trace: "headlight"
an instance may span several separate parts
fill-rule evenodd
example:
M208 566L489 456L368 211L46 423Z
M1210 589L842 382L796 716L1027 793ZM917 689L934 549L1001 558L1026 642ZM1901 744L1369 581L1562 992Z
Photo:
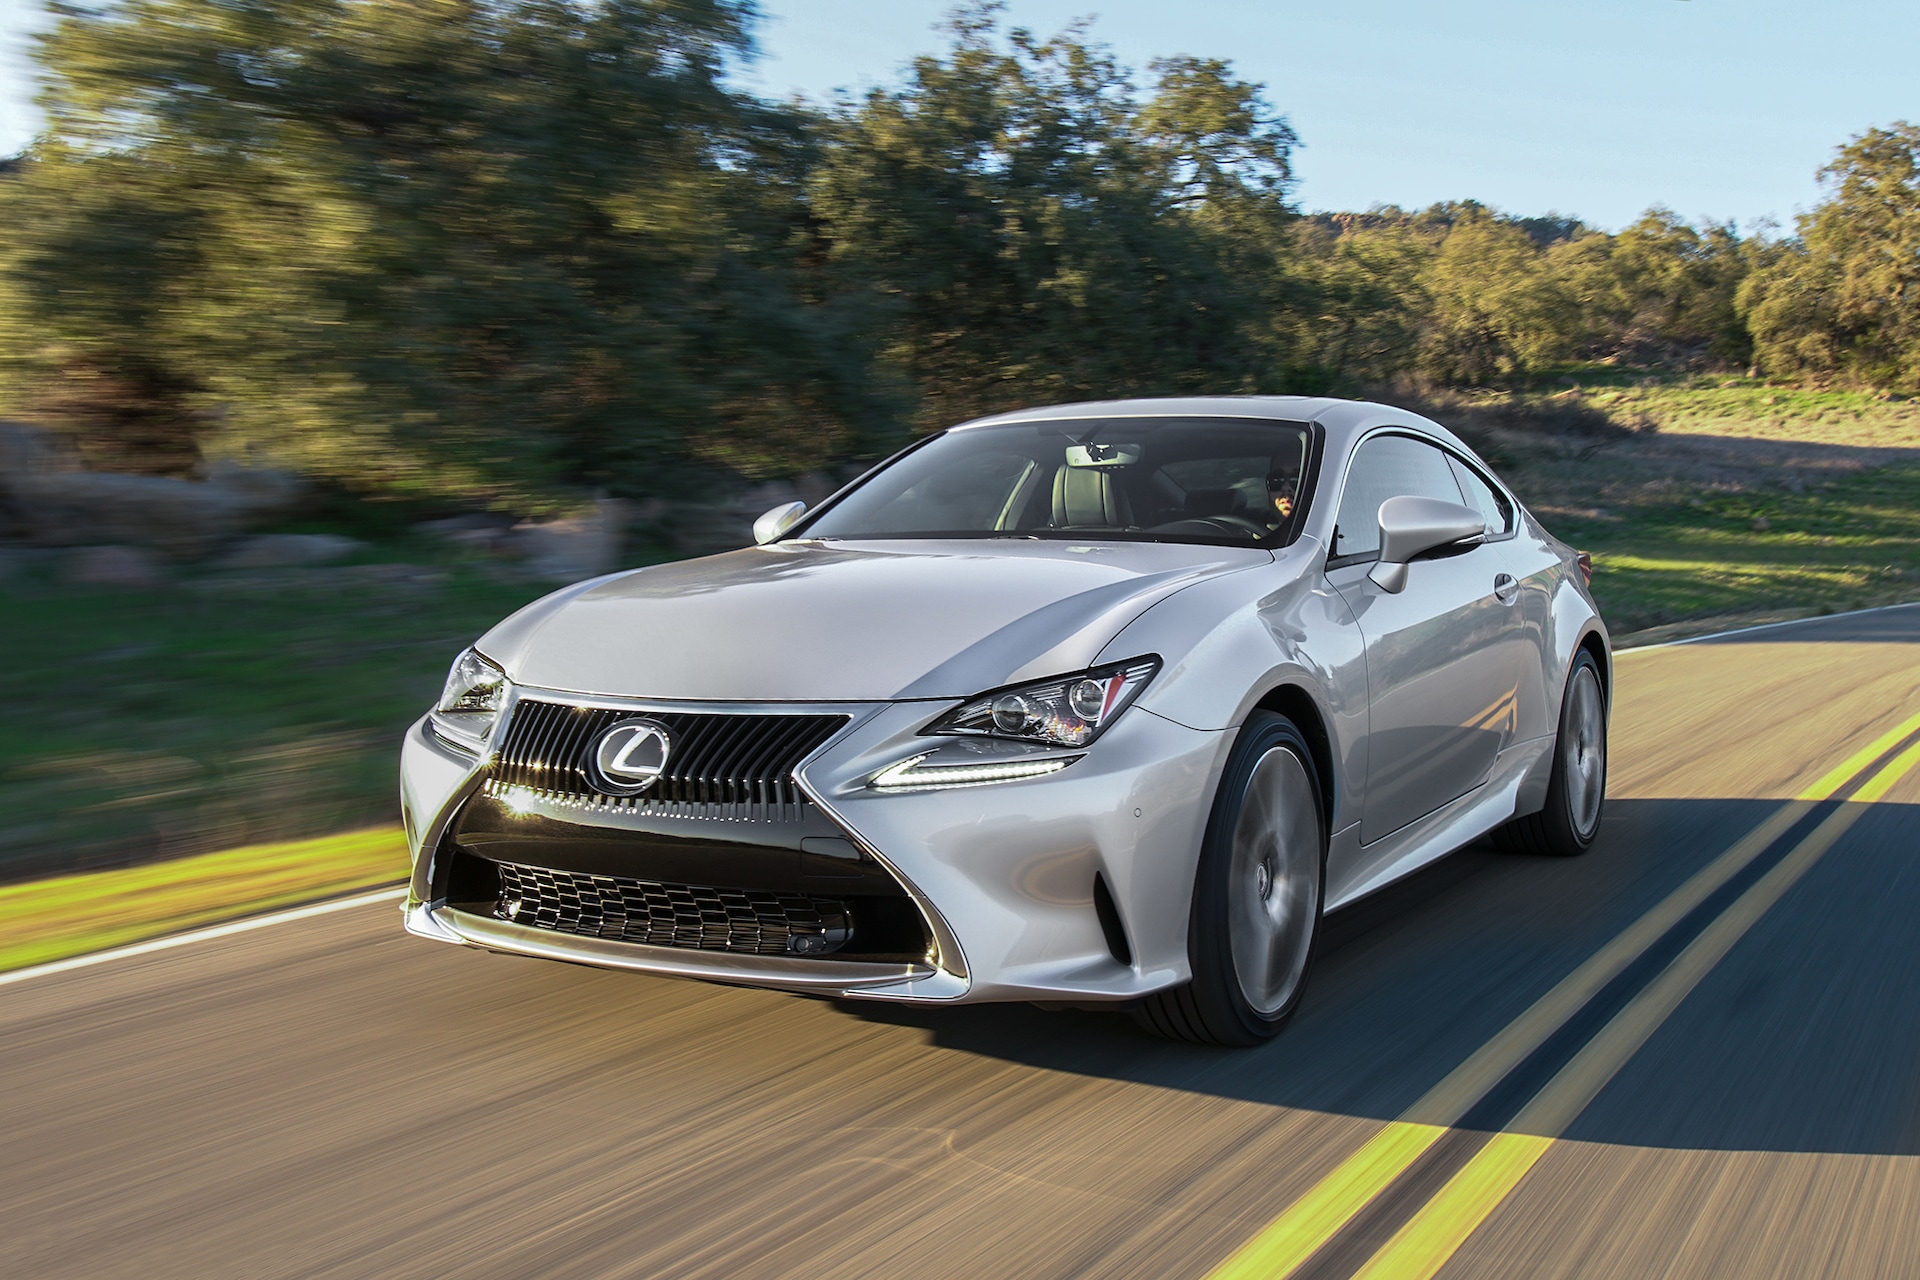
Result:
M1072 676L982 694L936 720L923 733L946 735L980 735L1078 748L1091 742L1127 707L1157 671L1161 660L1150 656L1092 669Z
M507 681L503 671L470 647L461 653L452 666L439 701L430 716L432 726L441 737L456 746L477 754L484 751L505 701Z

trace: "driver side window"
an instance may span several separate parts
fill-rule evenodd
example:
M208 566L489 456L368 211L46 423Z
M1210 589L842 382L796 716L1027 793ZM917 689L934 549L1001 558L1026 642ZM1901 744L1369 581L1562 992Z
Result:
M1405 495L1427 497L1458 504L1464 499L1446 455L1436 447L1406 436L1380 435L1365 441L1355 454L1348 473L1338 512L1332 555L1337 558L1379 552L1378 510L1388 498Z

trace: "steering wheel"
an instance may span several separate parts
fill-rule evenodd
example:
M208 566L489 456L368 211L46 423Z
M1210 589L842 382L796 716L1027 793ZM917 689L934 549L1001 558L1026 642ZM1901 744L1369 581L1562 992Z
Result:
M1232 513L1221 513L1203 518L1206 522L1235 533L1243 533L1257 540L1267 537L1272 530L1244 516Z

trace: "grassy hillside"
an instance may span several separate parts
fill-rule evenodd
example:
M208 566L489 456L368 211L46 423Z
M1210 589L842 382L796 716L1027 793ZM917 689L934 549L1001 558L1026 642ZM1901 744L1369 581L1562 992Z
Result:
M1603 373L1554 392L1521 397L1464 398L1433 410L1479 445L1556 535L1595 554L1597 594L1617 637L1659 627L1658 638L1758 619L1840 611L1920 597L1920 403L1846 392L1788 391L1742 380L1700 379L1640 384ZM1530 419L1557 429L1528 429Z
M437 694L451 658L482 631L545 588L495 581L466 566L425 566L391 572L375 565L191 578L160 592L65 586L45 567L0 583L0 693L10 714L0 719L0 879L29 865L36 873L195 853L397 822L395 782L399 733Z

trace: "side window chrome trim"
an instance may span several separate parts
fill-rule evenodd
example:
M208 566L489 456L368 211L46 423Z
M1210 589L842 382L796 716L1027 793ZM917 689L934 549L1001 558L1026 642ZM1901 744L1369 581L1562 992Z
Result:
M1488 533L1480 545L1490 545L1512 540L1519 533L1521 505L1504 484L1481 467L1463 457L1447 444L1416 429L1398 424L1385 424L1365 431L1349 451L1344 462L1341 493L1332 506L1336 516L1345 493L1346 484L1351 480L1351 465L1361 448L1371 441L1384 436L1402 436L1433 447L1445 457L1479 478L1509 504L1508 528L1501 533ZM1379 557L1378 550L1344 555L1329 555L1323 566L1323 572L1360 564L1376 562ZM1330 547L1338 527L1328 535Z

